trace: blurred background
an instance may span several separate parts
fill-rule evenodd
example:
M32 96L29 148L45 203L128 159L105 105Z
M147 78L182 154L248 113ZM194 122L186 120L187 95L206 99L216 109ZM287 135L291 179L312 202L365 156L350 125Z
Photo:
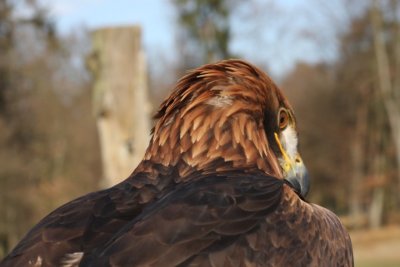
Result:
M352 234L357 266L400 266L400 133L400 4L399 0L335 1L299 0L286 1L258 0L152 0L148 1L64 0L0 0L0 259L4 256L37 221L56 207L82 194L108 186L127 177L140 159L146 146L152 121L150 117L181 75L188 69L224 58L243 58L261 67L282 87L293 106L298 120L301 152L311 175L312 187L309 199L338 213Z

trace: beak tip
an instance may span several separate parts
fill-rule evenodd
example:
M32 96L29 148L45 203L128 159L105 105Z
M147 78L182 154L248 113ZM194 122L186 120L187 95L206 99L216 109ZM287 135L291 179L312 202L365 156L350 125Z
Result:
M298 194L303 198L305 198L306 197L308 193L310 188L310 184L308 172L305 168L304 170L301 174L294 176L289 177L285 179L296 192Z

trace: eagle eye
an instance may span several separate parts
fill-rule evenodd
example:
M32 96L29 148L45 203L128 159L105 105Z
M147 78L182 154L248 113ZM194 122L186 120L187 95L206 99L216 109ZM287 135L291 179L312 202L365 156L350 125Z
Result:
M278 113L278 125L280 130L282 130L286 128L289 122L289 115L287 110L281 107Z

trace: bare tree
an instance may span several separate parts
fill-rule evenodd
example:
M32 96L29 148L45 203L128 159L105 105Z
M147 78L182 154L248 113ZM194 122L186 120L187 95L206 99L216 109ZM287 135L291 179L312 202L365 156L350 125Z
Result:
M394 21L395 29L395 35L394 39L395 46L394 69L390 64L389 57L385 41L385 36L382 19L382 10L380 2L377 0L372 0L371 7L370 16L373 32L374 49L376 60L376 67L378 79L378 89L382 98L391 129L391 134L396 150L398 185L400 192L400 92L399 76L400 70L400 21ZM397 1L392 1L392 2L396 11ZM393 80L390 73L395 73Z

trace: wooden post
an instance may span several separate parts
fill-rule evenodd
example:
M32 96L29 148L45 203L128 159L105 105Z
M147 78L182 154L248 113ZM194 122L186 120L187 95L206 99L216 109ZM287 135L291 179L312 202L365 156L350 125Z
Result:
M127 27L107 28L97 30L92 33L92 40L93 50L88 60L88 66L94 76L93 97L94 111L96 116L102 156L103 170L104 179L101 185L107 187L123 180L131 173L142 158L149 141L150 131L150 112L151 108L148 95L146 65L144 53L141 47L141 32L138 26Z

